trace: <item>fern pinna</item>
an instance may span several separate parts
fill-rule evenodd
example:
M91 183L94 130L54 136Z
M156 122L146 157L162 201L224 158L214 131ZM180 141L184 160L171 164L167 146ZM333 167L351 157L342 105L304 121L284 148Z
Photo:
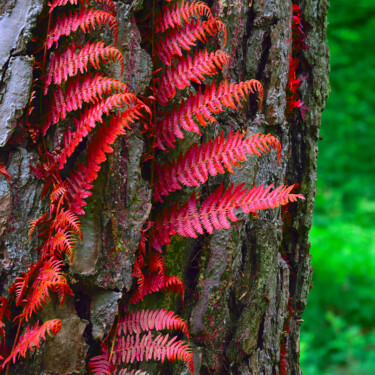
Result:
M293 13L292 22L292 52L290 56L289 77L287 88L287 104L285 112L286 116L290 116L296 108L299 108L303 121L305 120L306 112L309 109L300 98L297 91L307 76L299 77L297 79L297 70L300 63L299 52L301 50L310 48L305 42L305 34L304 32L300 13L301 9L298 4L292 2L292 9Z
M91 195L92 183L96 178L102 164L106 159L106 154L113 151L111 146L119 135L124 134L130 123L142 116L149 109L120 81L106 76L102 73L91 74L90 69L99 69L102 64L111 61L119 63L122 72L124 64L120 51L102 41L87 42L83 47L68 40L79 29L85 34L90 30L107 25L116 41L118 32L113 0L55 0L49 3L45 16L48 20L46 39L38 41L42 47L36 52L35 79L27 123L32 140L37 143L40 138L39 150L42 162L32 168L36 176L45 182L42 198L50 192L48 212L30 223L30 237L35 230L42 241L38 249L40 257L36 264L31 263L29 267L10 287L8 297L0 299L1 367L8 373L10 363L25 355L46 338L46 333L56 335L61 327L61 321L56 319L44 322L40 327L35 317L41 307L51 299L51 293L56 293L61 305L67 294L73 294L66 277L67 264L73 263L76 239L82 240L81 224L77 215L84 214L85 198ZM67 161L80 143L89 133L93 133L88 144L85 163L77 163L66 179L61 172ZM60 145L49 152L45 137L53 137L49 129L66 118ZM12 320L18 327L15 336L11 331ZM5 177L10 178L2 163L0 171ZM114 115L110 112L119 109L121 113ZM71 8L69 14L64 8ZM105 115L110 119L105 122Z
M184 237L195 237L206 232L211 233L216 229L231 228L231 222L237 221L238 210L248 213L279 206L304 198L299 194L291 194L293 186L280 186L272 190L273 185L247 188L242 184L224 189L223 184L201 203L196 191L185 204L169 204L168 196L186 186L197 187L207 182L208 178L227 171L235 174L235 168L250 155L261 155L276 149L279 163L281 156L281 144L273 135L256 134L251 135L230 132L226 138L223 134L205 144L197 143L189 148L175 160L170 160L168 149L174 148L177 141L184 139L187 132L202 134L202 128L217 122L215 114L224 113L227 107L236 110L250 94L257 95L261 109L263 97L263 87L259 81L252 79L237 83L229 83L226 79L217 83L214 78L229 62L229 56L221 49L212 52L197 48L198 43L205 44L209 38L221 34L223 48L226 40L226 28L222 21L214 17L208 5L201 1L162 4L153 0L151 25L140 26L146 44L150 49L154 70L150 97L153 98L151 123L143 129L150 145L144 160L151 160L151 182L153 186L153 209L150 220L144 229L133 270L133 276L137 278L136 288L129 300L129 305L136 304L150 294L160 291L171 291L180 295L183 303L184 287L179 277L167 275L162 246L170 243L172 236L178 234ZM102 345L102 354L89 361L92 374L115 374L124 363L139 360L174 358L185 360L191 373L193 369L192 354L183 342L176 343L172 338L140 333L152 329L141 319L148 314L159 314L158 310L153 312L142 310L128 313L125 308L115 327ZM161 353L160 342L166 346ZM188 328L180 326L186 334ZM165 324L163 328L173 328Z

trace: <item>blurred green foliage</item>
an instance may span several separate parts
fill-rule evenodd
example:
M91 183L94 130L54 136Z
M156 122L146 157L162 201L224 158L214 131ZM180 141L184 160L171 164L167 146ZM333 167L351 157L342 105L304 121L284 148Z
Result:
M301 335L301 360L304 375L375 375L375 183L375 57L375 0L332 0L329 12L328 41L331 52L331 71L330 78L332 91L323 115L319 148L317 192L313 228L310 235L312 259L314 270L314 284L304 316Z

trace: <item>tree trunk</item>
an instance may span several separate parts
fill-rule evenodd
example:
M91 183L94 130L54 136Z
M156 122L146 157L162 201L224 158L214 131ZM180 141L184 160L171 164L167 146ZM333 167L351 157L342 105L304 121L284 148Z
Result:
M230 82L257 78L264 86L264 105L258 112L254 101L237 111L230 111L220 118L219 124L209 128L202 138L206 141L228 128L253 133L271 133L280 140L282 147L281 166L277 164L275 153L259 158L250 157L233 175L214 179L204 186L202 194L212 192L222 180L225 185L244 182L249 186L267 184L298 183L306 200L290 204L283 223L280 209L260 211L257 219L245 214L230 230L214 231L213 235L200 236L197 240L175 237L165 253L168 273L181 277L185 286L185 308L174 296L164 295L143 308L166 308L180 314L189 324L196 374L280 374L280 368L288 374L300 374L299 354L299 339L302 316L311 286L312 270L310 263L308 233L310 229L315 192L317 149L321 114L329 91L328 76L329 53L326 44L326 16L329 0L299 0L308 49L301 52L298 76L308 76L300 89L300 97L309 108L304 122L298 110L286 120L285 112L291 43L292 1L256 0L252 1L213 1L211 10L227 25L228 41L225 49L232 59L226 74ZM140 167L144 144L141 131L135 128L115 143L115 151L103 167L87 206L86 213L82 218L84 241L78 245L74 262L69 271L69 281L75 296L67 299L61 309L54 300L41 310L40 319L61 319L63 328L56 337L46 340L45 348L18 362L10 374L87 374L86 360L99 352L99 343L109 331L117 312L117 301L134 286L131 274L141 229L149 216L151 205L151 191L146 169ZM23 114L29 99L32 80L32 59L28 54L27 46L43 6L42 0L7 0L0 7L0 156L12 178L10 183L0 175L0 248L1 294L5 296L10 285L38 255L36 238L27 243L28 223L44 212L45 204L40 199L42 186L29 169L29 165L38 163L38 152L26 135ZM122 79L132 91L141 94L149 82L151 74L151 57L141 47L140 33L134 20L134 11L142 6L142 2L119 0L116 4L116 17L119 24L119 39L117 46L124 55L126 66ZM152 374L187 374L184 363L160 364L140 366ZM177 199L183 203L190 194L180 193Z

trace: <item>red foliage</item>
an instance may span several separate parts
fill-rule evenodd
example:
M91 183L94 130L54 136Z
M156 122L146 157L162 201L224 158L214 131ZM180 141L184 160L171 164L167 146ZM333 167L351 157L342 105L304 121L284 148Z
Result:
M244 139L244 133L237 132L234 136L231 131L227 139L224 138L224 132L213 141L211 140L206 144L198 145L196 144L188 149L185 155L181 154L177 161L160 165L156 163L155 170L156 180L154 184L154 196L156 201L162 201L162 195L167 195L171 192L182 189L182 186L199 186L207 181L209 175L214 176L218 173L224 173L227 169L230 173L234 174L232 166L240 166L239 161L243 161L247 160L246 153L250 155L255 154L261 156L261 152L269 152L271 148L277 149L279 164L281 156L281 146L279 141L274 137L269 134L265 135L259 133L251 136L250 138Z
M40 341L46 339L46 332L50 335L56 335L60 331L61 327L61 321L56 319L47 321L39 328L39 321L33 326L27 328L19 339L17 345L13 349L9 356L3 361L1 368L3 369L7 366L8 362L13 361L15 364L16 359L20 357L26 357L26 351L33 351L35 347L40 348Z
M260 107L263 99L263 89L259 81L252 79L238 84L232 83L229 84L226 80L220 83L217 88L214 81L207 87L203 93L200 85L197 94L190 94L185 103L184 101L177 107L175 105L171 112L166 114L157 124L156 146L164 151L166 147L173 148L176 141L176 137L183 140L184 136L182 130L193 132L201 134L197 123L202 126L208 126L210 122L217 122L212 113L217 113L226 112L222 106L237 109L237 105L241 106L240 98L245 99L250 93L259 92L260 96Z
M293 11L292 28L292 53L290 57L289 79L287 86L287 104L285 114L290 115L297 108L301 109L300 110L303 121L305 120L306 111L310 109L299 99L299 95L297 91L301 84L308 76L305 76L297 78L297 69L301 60L298 57L299 51L303 49L307 49L310 47L304 43L305 37L301 20L300 11L300 7L296 4L292 4Z
M8 172L7 173L6 166L3 164L5 163L0 162L0 174L1 174L6 177L9 182L10 182L11 178L11 177Z
M234 188L234 183L229 187L223 195L223 184L203 202L199 210L197 206L198 200L193 192L188 202L179 208L177 203L170 209L165 209L157 219L153 235L153 240L152 245L156 250L161 252L162 246L170 242L170 237L175 234L179 234L184 237L191 237L196 238L198 234L203 234L205 229L208 233L212 233L214 229L227 229L231 228L230 221L234 222L238 221L235 211L240 209L245 213L255 212L259 210L270 208L274 208L297 200L297 198L304 199L303 195L290 193L294 186L285 187L282 185L270 192L273 185L267 186L254 187L251 189L245 188L243 183Z

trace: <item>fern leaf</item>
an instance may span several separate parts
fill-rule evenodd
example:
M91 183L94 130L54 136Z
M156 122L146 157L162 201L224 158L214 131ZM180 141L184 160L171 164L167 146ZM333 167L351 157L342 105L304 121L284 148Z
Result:
M217 74L217 68L222 69L223 65L228 65L230 57L224 52L220 50L210 53L205 50L203 51L199 51L195 54L193 60L188 54L186 59L181 59L177 65L171 69L167 70L161 79L159 88L155 91L155 96L160 104L167 105L169 100L174 97L176 93L176 89L183 89L190 85L190 80L200 84L205 80L204 75L212 75Z
M73 212L69 210L61 209L58 215L55 220L56 220L56 229L59 230L68 229L72 230L75 235L79 236L79 237L82 242L83 238L82 233L82 228L80 222L78 218Z
M120 369L117 373L116 366L109 361L110 354L107 348L104 354L99 355L95 357L91 358L88 364L89 368L89 374L92 375L149 375L147 372L139 370L134 370Z
M50 8L49 12L51 13L56 7L61 6L65 6L68 2L72 5L76 5L78 4L78 0L54 0L53 2L49 4ZM104 5L111 13L113 16L115 13L115 8L114 4L112 0L91 0L93 2ZM79 0L79 1L84 7L85 3L89 5L89 0Z
M104 354L99 355L92 358L90 360L88 364L89 370L90 375L113 375L116 370L116 369L115 365L110 362L109 359L109 354L108 349L107 349Z
M63 17L58 19L54 27L50 31L47 37L46 43L48 49L52 47L54 42L57 49L58 45L58 41L62 35L68 36L79 28L85 33L89 32L90 28L96 29L96 23L100 26L107 23L114 36L114 45L117 42L118 32L117 22L113 15L101 10L96 10L92 8L88 9L83 9L80 11L74 12L68 15L64 15Z
M52 258L45 259L43 264L40 268L34 282L30 288L23 311L17 318L28 320L32 314L38 310L43 304L50 300L49 291L60 292L59 298L62 305L66 293L73 294L67 283L65 275L61 270L62 262Z
M40 328L38 322L33 326L27 328L19 339L17 345L13 349L9 356L6 358L2 364L2 369L4 369L10 361L16 362L17 358L22 357L26 358L26 351L33 351L34 347L39 348L40 346L40 341L46 339L46 334L47 332L50 336L55 335L60 331L61 327L61 321L57 319L46 321Z
M179 329L190 339L188 328L185 321L171 311L163 309L154 311L144 310L140 310L128 313L119 322L117 334L119 337L121 334L126 335L135 333L139 334L143 331L148 331L153 330L160 331L166 329L170 329L172 330Z
M7 298L0 296L0 335L2 336L3 344L4 345L5 345L6 339L6 333L4 327L5 327L4 318L4 317L10 320L10 310L8 310L9 301ZM2 356L0 359L3 359Z
M142 282L138 283L136 292L133 294L129 300L129 304L135 304L142 300L147 295L160 291L168 292L172 292L179 295L184 305L184 286L180 278L175 276L171 276L164 274L148 274L144 275L143 274Z
M76 5L78 4L78 0L55 0L51 2L53 3L49 3L50 9L49 13L50 12L54 11L52 10L59 6L64 6L68 3L70 3L72 5ZM85 2L88 3L88 1L86 0L79 0L79 1L83 6Z
M51 194L50 195L50 199L51 203L56 203L57 201L62 199L65 198L66 192L67 192L65 184L64 183L62 184L56 184L53 186L53 190Z
M78 145L82 140L96 125L96 123L103 123L103 118L104 114L108 115L111 110L115 108L124 108L129 107L134 104L139 104L139 106L133 108L133 112L137 116L140 114L138 110L140 107L144 108L145 106L138 100L134 94L130 93L122 93L113 95L87 109L82 115L79 120L76 120L76 130L73 134L68 128L64 133L64 144L63 148L55 161L59 169L63 168L68 157L71 156Z
M77 162L78 170L75 170L67 180L69 195L69 201L68 206L71 211L79 215L84 213L82 207L86 205L84 199L91 195L92 183L97 177L102 162L106 160L106 153L114 152L111 146L115 141L118 135L125 134L124 127L129 127L129 124L143 115L139 111L145 107L144 103L140 103L124 111L121 115L113 116L110 121L108 126L103 125L88 146L87 151L87 157L86 166ZM93 115L96 115L95 111L92 111Z
M207 41L207 34L211 36L217 35L220 30L223 30L225 36L226 34L226 30L219 19L212 18L202 22L198 19L194 19L189 23L184 24L184 26L173 29L168 32L157 40L155 44L155 53L160 59L164 63L169 66L171 65L172 58L176 56L183 57L182 50L190 51L191 47L196 45L197 41L204 43Z
M263 95L263 89L259 81L253 79L244 82L228 84L228 81L221 82L217 89L214 81L202 94L201 87L196 95L191 94L186 102L182 102L178 108L174 107L171 113L166 115L158 124L155 145L160 149L165 150L165 146L174 148L176 137L182 139L183 135L182 129L201 134L197 122L202 126L208 126L209 122L217 122L211 113L217 113L224 112L223 106L237 109L236 103L233 100L233 96L240 107L240 97L244 98L251 93L259 92L262 103Z
M9 291L11 295L12 294L15 293L16 297L15 302L17 307L22 305L24 301L24 297L29 287L29 282L34 278L36 273L39 269L41 265L40 261L35 264L35 266L31 261L31 263L29 267L26 271L27 272L23 272L23 276L19 277L21 276L16 277L16 281L11 286Z
M153 340L150 330L147 334L140 336L138 334L134 335L122 336L118 341L114 349L114 353L112 357L112 363L133 363L135 360L140 361L147 361L152 359L157 360L162 362L166 359L173 361L176 360L184 360L188 365L191 375L194 371L193 356L187 344L181 340L177 340L177 336L176 336L169 340L169 335L159 335Z
M244 182L235 188L233 183L224 194L222 185L203 202L200 209L197 208L197 200L194 192L186 204L179 208L175 205L171 210L165 210L157 219L152 244L155 250L160 251L162 246L170 242L170 236L178 233L184 237L191 237L196 238L198 234L203 234L203 228L210 234L216 229L228 229L231 227L230 222L238 221L234 210L240 209L245 213L255 212L259 210L278 207L280 205L284 205L290 202L295 202L297 198L306 199L300 194L291 194L294 185L287 187L281 186L271 191L272 185L265 188L263 185L259 187L253 187L252 189L244 188Z
M214 176L218 173L223 173L227 170L234 175L233 165L240 166L239 161L243 161L247 160L246 153L250 155L255 154L260 156L261 152L265 153L270 151L270 147L278 150L278 160L280 164L281 152L281 146L279 141L271 135L255 134L244 140L244 134L237 133L233 135L232 130L225 141L224 132L213 141L211 139L207 144L195 145L189 148L185 155L181 154L177 161L163 165L155 164L155 171L154 196L157 201L163 201L162 196L181 189L184 186L199 186L207 181L209 175Z
M74 247L76 240L75 236L73 231L69 231L65 228L63 229L58 229L57 233L50 239L49 249L49 253L50 253L57 257L61 259L63 254L66 254L70 263L73 264L74 254Z
M96 103L102 100L104 96L109 96L112 92L119 93L128 93L129 91L126 85L122 82L118 80L98 74L93 77L90 75L86 75L82 79L80 75L76 78L68 81L67 87L64 91L59 87L54 91L47 115L47 120L43 122L42 131L43 135L45 135L48 128L66 117L68 113L82 108L83 103Z
M6 167L4 164L5 163L0 162L0 174L1 174L6 177L9 182L10 182L11 178L10 174L7 172Z
M170 8L163 5L161 13L156 16L155 21L155 32L159 33L163 32L169 28L174 28L181 25L183 21L189 24L189 19L193 16L199 17L205 15L208 19L212 17L211 10L207 4L201 1L194 1L190 4L183 0L181 5L177 3L172 4Z
M123 58L119 50L111 46L105 46L104 42L89 42L76 53L77 47L73 44L70 46L61 54L57 52L56 54L51 57L51 61L46 76L44 94L46 94L48 90L48 86L53 82L58 85L69 78L74 76L79 72L84 73L88 68L89 63L96 69L98 69L100 65L100 60L102 60L106 63L110 60L120 63L121 69L120 77L123 74L124 64Z
M47 216L48 215L44 214L42 216L34 220L30 221L29 228L29 234L28 241L30 240L33 233L36 227L45 222L47 218Z

